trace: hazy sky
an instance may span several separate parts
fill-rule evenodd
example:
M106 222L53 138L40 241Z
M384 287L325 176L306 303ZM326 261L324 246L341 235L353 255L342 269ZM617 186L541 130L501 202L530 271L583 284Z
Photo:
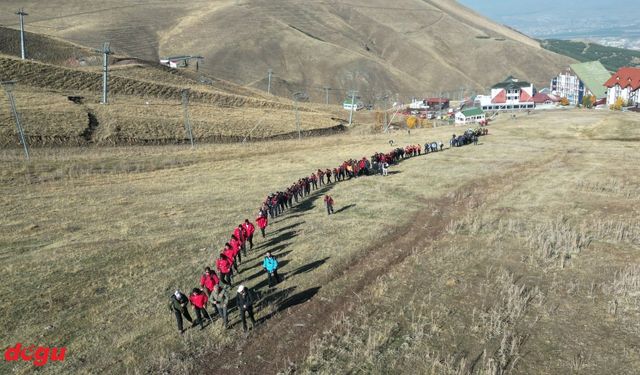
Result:
M493 17L515 16L525 14L538 13L549 14L568 11L575 15L580 14L588 14L592 16L596 15L604 10L608 12L616 12L616 7L621 15L628 12L627 6L631 8L637 7L637 0L615 0L615 8L606 0L582 0L576 1L540 0L533 1L511 0L458 0L459 2L472 8L488 16Z
M532 36L554 33L560 34L568 32L587 33L612 28L618 28L617 32L637 32L637 27L640 23L640 0L575 0L571 1L545 0L526 1L522 0L457 0L461 3L496 21L513 27Z

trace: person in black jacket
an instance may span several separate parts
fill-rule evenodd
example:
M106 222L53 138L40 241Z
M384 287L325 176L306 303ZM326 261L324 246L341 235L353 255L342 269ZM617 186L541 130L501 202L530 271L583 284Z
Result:
M246 319L245 312L248 313L250 319L252 323L252 328L254 328L256 323L254 317L253 308L253 304L255 301L255 297L252 291L247 288L243 285L240 285L237 292L236 301L238 308L240 312L244 332L248 331Z
M178 329L180 334L184 334L182 315L188 322L192 323L193 327L194 323L188 311L187 306L189 301L187 296L182 293L177 289L174 294L170 297L170 301L169 306L170 310L174 312L176 318Z

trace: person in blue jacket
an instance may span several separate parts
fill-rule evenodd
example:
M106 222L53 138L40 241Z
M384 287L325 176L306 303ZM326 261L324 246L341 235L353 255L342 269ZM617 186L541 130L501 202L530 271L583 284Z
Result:
M263 268L268 272L268 277L269 287L273 287L276 284L280 282L280 278L277 273L278 266L278 262L276 258L272 256L271 252L267 252L265 257L263 261Z

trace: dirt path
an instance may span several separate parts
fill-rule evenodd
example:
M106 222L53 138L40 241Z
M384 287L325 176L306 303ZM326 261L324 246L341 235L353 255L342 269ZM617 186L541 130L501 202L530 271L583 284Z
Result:
M273 374L283 371L295 371L296 365L305 359L309 352L309 344L315 335L322 333L325 328L329 326L337 313L348 313L358 302L358 294L379 277L403 261L416 249L424 249L447 233L447 226L452 220L460 217L486 203L499 197L500 192L507 192L526 179L541 172L541 167L559 156L555 155L551 158L526 164L526 173L522 173L525 164L519 164L500 174L488 176L465 184L456 190L435 199L424 200L421 204L423 210L414 216L409 225L403 227L390 234L385 241L368 248L358 260L336 271L326 285L339 282L350 286L347 291L332 299L314 297L317 288L307 294L301 293L303 300L295 301L293 306L272 317L250 334L247 339L237 343L236 347L225 348L218 353L210 353L201 362L204 373L218 373L221 369L213 364L225 363L224 372L230 374ZM480 193L484 191L493 191L492 197L485 197Z

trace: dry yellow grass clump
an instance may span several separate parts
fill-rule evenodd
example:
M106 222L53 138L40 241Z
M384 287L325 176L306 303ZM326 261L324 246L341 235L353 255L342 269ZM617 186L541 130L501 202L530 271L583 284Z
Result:
M496 122L478 144L413 158L392 167L389 177L364 177L326 186L269 224L265 240L259 237L236 278L260 293L256 314L262 324L243 337L235 308L231 312L232 329L224 331L219 323L178 336L167 302L175 287L186 291L196 286L205 265L210 265L237 223L254 216L263 197L320 168L334 167L346 158L368 156L374 151L387 151L389 138L402 145L446 139L464 129L447 127L386 135L350 134L323 138L230 145L171 146L34 149L31 163L23 163L19 148L1 151L0 202L3 208L0 254L5 268L1 293L3 340L8 345L18 342L68 347L67 360L41 368L46 373L200 372L223 373L448 373L452 374L547 373L631 373L640 366L637 338L640 327L637 304L638 228L639 145L606 134L593 140L584 133L609 122L632 128L636 117L620 113L574 111L541 113ZM284 282L269 290L260 263L267 249L279 257ZM0 372L28 373L34 368L31 363L1 362ZM336 199L336 214L328 217L320 197L327 192Z

